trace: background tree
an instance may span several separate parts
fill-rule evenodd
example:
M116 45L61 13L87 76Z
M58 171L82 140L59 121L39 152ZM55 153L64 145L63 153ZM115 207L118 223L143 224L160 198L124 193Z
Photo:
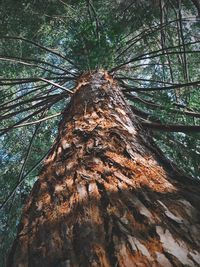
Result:
M135 1L131 2L103 1L47 1L45 4L41 1L30 3L26 1L7 1L1 4L1 79L0 104L1 116L1 169L2 173L1 186L1 196L2 266L5 261L5 256L15 234L21 208L36 178L41 162L47 154L56 133L60 113L69 101L74 87L81 74L96 69L106 69L118 80L123 89L124 96L128 99L133 111L139 118L144 127L159 130L151 133L155 141L170 159L172 159L190 175L199 178L198 158L199 154L199 75L198 71L199 59L199 25L197 7L192 1Z

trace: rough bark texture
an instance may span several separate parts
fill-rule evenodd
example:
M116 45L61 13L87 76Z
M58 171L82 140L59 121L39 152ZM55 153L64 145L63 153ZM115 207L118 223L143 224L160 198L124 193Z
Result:
M99 72L83 76L79 83L69 106L64 112L58 135L51 152L46 161L39 179L33 189L30 197L24 209L19 231L8 261L8 267L60 267L101 266L105 267L158 266L200 266L200 218L198 208L200 201L197 185L185 182L184 178L167 165L161 156L156 153L156 149L138 123L136 118L131 112L120 91L118 84L105 73Z

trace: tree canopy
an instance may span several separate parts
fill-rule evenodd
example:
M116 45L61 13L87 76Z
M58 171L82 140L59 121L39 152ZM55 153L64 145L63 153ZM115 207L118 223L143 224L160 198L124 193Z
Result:
M200 37L199 33L200 23L200 6L199 1L164 0L130 1L110 0L112 1L90 0L78 1L74 0L22 1L7 0L1 2L0 45L0 136L1 140L0 149L1 178L0 183L0 205L1 212L0 221L1 260L0 265L4 265L6 256L15 235L22 207L36 179L42 161L48 153L57 131L58 123L64 107L68 104L74 88L82 73L102 69L107 70L120 84L124 94L133 111L138 117L142 125L147 129L166 156L195 179L199 179L200 129L200 76L199 72L200 62Z

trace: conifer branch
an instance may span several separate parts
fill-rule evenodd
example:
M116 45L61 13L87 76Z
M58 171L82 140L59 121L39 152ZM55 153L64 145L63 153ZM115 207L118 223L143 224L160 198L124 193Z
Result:
M57 52L54 52L56 51L49 48L42 46L42 45L35 42L31 40L27 39L23 37L9 36L3 36L1 37L0 38L3 39L20 40L33 45L39 48L55 55L63 59L68 62L72 65L77 69L79 69L79 67L73 62L61 54ZM74 76L76 76L75 74L68 71L68 73Z
M137 96L134 96L129 94L125 96L130 100L139 102L144 104L150 107L151 108L156 109L165 110L170 113L176 114L180 114L189 116L193 117L200 118L200 112L196 112L192 110L190 110L185 106L180 105L177 103L171 103L174 105L181 108L184 108L184 110L176 109L171 109L173 108L166 109L166 107L151 101L141 98Z
M73 94L73 91L70 90L66 88L65 87L58 84L49 80L48 78L48 80L44 78L40 78L40 80L52 85L58 88L68 92L68 93Z
M8 61L24 65L32 67L40 68L41 69L46 70L48 69L43 69L45 68L41 66L36 64L32 64L31 62L41 64L43 64L53 68L56 69L63 71L65 73L69 72L68 71L68 70L64 68L50 63L42 60L38 60L30 58L22 58L14 56L10 56L0 55L0 60L4 61ZM60 75L59 72L58 75Z
M155 123L148 120L144 120L140 123L145 127L154 130L164 131L171 132L175 132L192 133L200 133L200 126L192 125L183 125L165 124Z
M116 71L120 69L124 66L133 62L139 61L140 60L144 60L158 57L163 56L174 54L193 53L200 53L200 50L196 50L180 51L171 51L167 52L168 50L175 49L182 47L183 45L183 44L180 44L181 45L167 47L163 50L164 49L160 49L155 51L148 52L135 57L113 68L109 71L111 73ZM190 45L194 44L199 43L199 41L196 41L192 42L185 44L184 45Z
M119 59L122 55L123 55L132 47L138 42L142 40L144 38L156 32L161 30L165 27L172 23L177 22L181 19L178 18L177 19L164 23L157 25L159 26L153 26L149 28L151 29L146 29L142 31L142 32L137 35L133 37L128 41L127 42L125 46L128 44L130 45L126 48L115 57L115 60ZM182 18L182 21L187 21L190 19L188 18ZM116 52L117 53L119 49L117 49ZM190 43L188 44L192 44L194 43ZM199 42L198 40L197 42Z
M21 124L34 116L39 114L45 110L46 109L50 109L50 107L54 105L54 104L58 102L63 98L60 96L58 96L55 100L39 109L40 110L37 110L25 117L19 121L10 126L5 128L1 128L0 131L0 136L4 135L5 134L11 130L17 128L15 127L21 125Z
M127 92L131 92L148 91L154 91L165 90L180 89L186 87L188 87L200 85L200 81L193 81L195 82L191 82L179 84L175 84L171 86L161 87L148 87L144 88L138 87L130 88L132 87L123 83L122 86L122 87L126 88L122 91Z

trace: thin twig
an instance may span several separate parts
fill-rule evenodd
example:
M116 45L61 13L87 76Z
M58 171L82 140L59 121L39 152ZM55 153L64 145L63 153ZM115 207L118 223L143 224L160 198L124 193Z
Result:
M48 116L42 119L26 123L18 125L19 126L15 126L12 128L19 128L32 125L37 124L44 121L57 117L61 115L63 113L60 112L55 114L54 114L50 116Z
M66 91L71 94L74 94L74 92L56 83L51 81L44 78L40 78L40 80L50 84L65 91Z

